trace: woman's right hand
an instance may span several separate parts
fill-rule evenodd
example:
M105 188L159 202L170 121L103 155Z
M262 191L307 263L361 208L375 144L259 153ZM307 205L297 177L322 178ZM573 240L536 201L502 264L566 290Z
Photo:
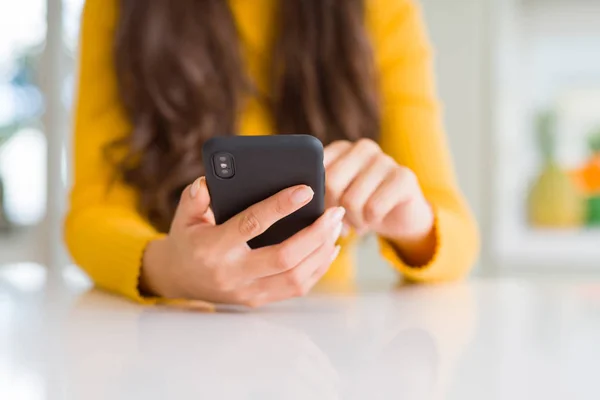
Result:
M326 272L341 250L336 242L341 232L345 210L339 207L331 208L313 224L280 244L258 249L250 249L247 242L261 234L274 223L308 204L313 198L314 192L307 186L291 187L253 206L221 225L215 225L214 218L209 207L210 198L204 177L200 178L187 188L183 193L167 238L150 242L144 254L140 285L143 292L165 298L190 299L229 304L239 304L254 307L306 294Z

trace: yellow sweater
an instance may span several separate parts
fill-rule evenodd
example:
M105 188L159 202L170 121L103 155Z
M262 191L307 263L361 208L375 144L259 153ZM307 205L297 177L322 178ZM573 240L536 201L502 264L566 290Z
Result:
M384 240L380 240L381 253L406 279L418 282L433 282L457 279L466 275L476 256L478 248L478 236L474 221L457 186L436 100L430 48L419 11L413 0L367 0L366 22L374 49L383 103L380 145L385 152L417 174L423 191L435 210L438 245L430 264L417 268L407 266ZM118 9L117 0L87 0L83 15L78 97L75 116L74 151L74 181L65 228L66 241L75 262L87 272L99 287L141 302L153 303L159 299L144 299L137 290L143 252L148 242L161 236L137 210L137 194L133 189L120 182L110 185L115 172L102 156L105 145L131 129L119 100L113 63L112 44ZM267 46L271 32L275 0L229 0L240 32L244 56L249 75L260 88L265 88L268 81L263 60L270 55ZM273 125L268 111L257 99L249 99L239 120L240 134L262 133L273 134ZM323 280L340 283L354 279L350 243L346 243L341 254Z

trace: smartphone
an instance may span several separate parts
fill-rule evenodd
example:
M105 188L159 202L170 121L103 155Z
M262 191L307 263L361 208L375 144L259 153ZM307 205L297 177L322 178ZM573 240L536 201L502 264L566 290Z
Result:
M208 188L211 198L211 205L217 224L221 224L255 204L287 188L298 185L308 185L314 192L314 196L310 203L301 209L277 222L261 235L248 243L251 248L257 248L279 244L316 221L324 213L325 181L325 174L323 162L323 145L317 138L309 135L274 135L272 136L245 136L215 137L208 140L203 147L203 160Z

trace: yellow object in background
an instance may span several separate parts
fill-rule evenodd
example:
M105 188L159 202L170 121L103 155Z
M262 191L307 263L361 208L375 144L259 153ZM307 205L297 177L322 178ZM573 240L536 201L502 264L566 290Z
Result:
M538 144L543 162L541 171L532 184L527 200L528 216L529 223L535 228L570 228L583 226L586 218L586 206L581 192L568 172L561 168L557 162L555 154L556 142L556 118L553 112L547 112L540 115L537 122L537 132Z
M584 224L586 213L586 209L584 200L581 194L567 172L563 170L557 165L553 164L545 165L543 170L534 183L529 194L528 203L529 222L533 226L539 228L568 228L579 227Z

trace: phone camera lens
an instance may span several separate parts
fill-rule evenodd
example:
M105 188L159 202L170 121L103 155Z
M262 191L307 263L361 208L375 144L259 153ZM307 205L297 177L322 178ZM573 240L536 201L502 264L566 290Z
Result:
M217 176L224 179L228 179L233 177L235 175L234 160L232 155L225 153L219 153L221 154L216 154L213 158L214 169Z

